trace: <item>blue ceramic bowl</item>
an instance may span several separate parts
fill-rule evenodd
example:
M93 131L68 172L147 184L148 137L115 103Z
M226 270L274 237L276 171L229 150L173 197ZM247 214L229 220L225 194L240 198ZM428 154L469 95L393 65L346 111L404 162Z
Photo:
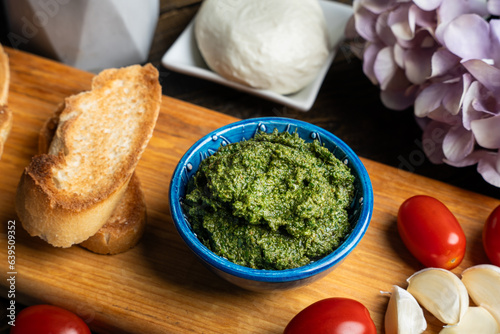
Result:
M373 192L368 173L356 154L343 142L339 138L319 127L305 122L286 118L266 117L245 120L227 125L203 137L190 148L181 159L174 172L171 182L169 195L171 214L178 232L187 245L205 265L218 275L230 282L245 289L257 291L286 289L298 287L312 282L326 275L339 265L356 247L366 232L370 221L373 209ZM181 200L185 195L188 180L195 174L202 160L217 151L220 146L251 138L257 131L272 132L276 127L279 132L287 131L291 133L296 132L306 141L318 140L338 158L349 166L355 178L355 196L349 211L349 220L353 227L352 231L340 247L321 259L299 268L280 270L264 270L254 269L235 264L215 254L202 244L192 230L189 222L186 218L181 207Z

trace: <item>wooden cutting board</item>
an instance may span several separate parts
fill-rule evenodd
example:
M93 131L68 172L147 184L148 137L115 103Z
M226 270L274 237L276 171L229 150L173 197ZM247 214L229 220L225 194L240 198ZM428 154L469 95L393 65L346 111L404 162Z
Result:
M237 120L228 116L164 96L160 114L154 135L137 169L146 197L149 218L147 230L141 244L126 253L113 256L96 255L77 246L66 249L54 248L37 238L30 237L23 229L14 209L14 195L20 175L36 151L38 130L65 96L89 89L92 75L66 66L8 48L12 73L9 100L9 106L14 114L14 124L0 163L0 221L2 227L0 245L0 284L3 298L12 289L6 279L15 276L15 302L19 304L50 303L70 309L85 319L93 330L100 333L281 333L290 319L303 308L323 298L340 296L358 299L369 309L379 331L383 334L383 319L389 298L380 291L389 291L392 285L406 286L406 278L421 267L405 248L398 236L396 228L396 215L399 205L407 198L416 194L429 194L440 199L453 211L464 228L468 241L468 249L464 261L454 272L458 274L466 267L487 262L481 243L482 226L488 215L500 201L368 160L362 159L372 179L375 197L375 208L369 229L359 245L340 267L321 280L300 289L269 293L256 293L243 290L223 281L200 264L183 243L175 229L170 215L167 196L170 179L177 162L188 148L200 137L221 126ZM15 222L15 268L10 269L7 262L7 227ZM428 314L429 326L427 333L438 333L440 323Z

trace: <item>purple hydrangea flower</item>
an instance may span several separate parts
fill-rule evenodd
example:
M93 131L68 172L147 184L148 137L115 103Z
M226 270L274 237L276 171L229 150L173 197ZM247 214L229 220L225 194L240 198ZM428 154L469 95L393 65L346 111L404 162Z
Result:
M500 15L500 0L353 0L354 14L346 27L346 37L352 41L361 39L361 49L357 50L357 55L363 59L363 71L372 82L380 87L382 101L389 109L402 110L412 106L419 125L423 128L423 141L435 143L423 147L430 161L459 167L477 164L477 170L488 183L500 188L500 20L495 16Z

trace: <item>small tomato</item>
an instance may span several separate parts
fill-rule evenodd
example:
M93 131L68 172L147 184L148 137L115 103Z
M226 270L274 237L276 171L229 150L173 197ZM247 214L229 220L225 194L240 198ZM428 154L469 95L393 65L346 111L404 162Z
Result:
M494 209L488 217L485 223L483 230L482 237L484 249L491 263L497 266L500 266L500 205Z
M90 330L84 321L75 314L65 309L51 305L34 305L24 309L16 316L15 325L11 327L10 334L31 334L35 333L40 334L91 334Z
M311 334L376 334L376 328L368 310L363 304L355 300L347 298L328 298L314 303L304 309L300 312L289 322L284 331L284 334L302 334L306 333Z
M408 249L424 266L441 268L450 270L458 266L461 262L465 254L466 246L466 238L461 226L455 217L447 207L441 202L433 197L422 195L417 195L406 200L399 208L397 220L397 226L400 237Z

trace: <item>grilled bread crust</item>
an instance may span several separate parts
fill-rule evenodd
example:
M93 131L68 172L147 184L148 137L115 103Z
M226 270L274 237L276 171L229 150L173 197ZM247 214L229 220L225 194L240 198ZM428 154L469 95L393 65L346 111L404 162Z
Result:
M92 236L79 245L95 253L102 254L116 254L124 252L133 247L139 242L145 230L147 219L147 211L144 197L139 179L134 172L124 195L112 214L103 227L102 227Z
M1 106L0 104L0 159L1 157L3 152L3 148L6 141L10 133L10 131L12 127L13 120L12 113L6 106Z
M3 148L12 127L13 118L12 113L7 107L9 86L10 84L10 71L8 58L0 43L0 159L3 152Z
M74 244L79 244L95 234L109 219L125 194L138 162L152 135L159 111L161 99L161 88L158 81L158 72L151 64L143 66L136 65L120 69L105 70L93 79L91 91L78 94L66 99L52 140L48 146L48 154L40 154L34 157L22 175L18 187L16 197L16 209L24 228L33 236L38 236L57 247L69 247Z
M10 81L10 72L8 56L4 51L2 46L0 43L0 106L7 105L8 94Z
M95 253L102 254L116 254L121 253L135 246L140 240L144 232L147 220L147 211L144 196L141 188L140 181L135 172L134 172L124 195L108 220L96 233L79 245ZM53 115L46 121L39 134L38 149L39 154L47 153L58 126L59 122L59 117L65 106L63 102L55 111Z

